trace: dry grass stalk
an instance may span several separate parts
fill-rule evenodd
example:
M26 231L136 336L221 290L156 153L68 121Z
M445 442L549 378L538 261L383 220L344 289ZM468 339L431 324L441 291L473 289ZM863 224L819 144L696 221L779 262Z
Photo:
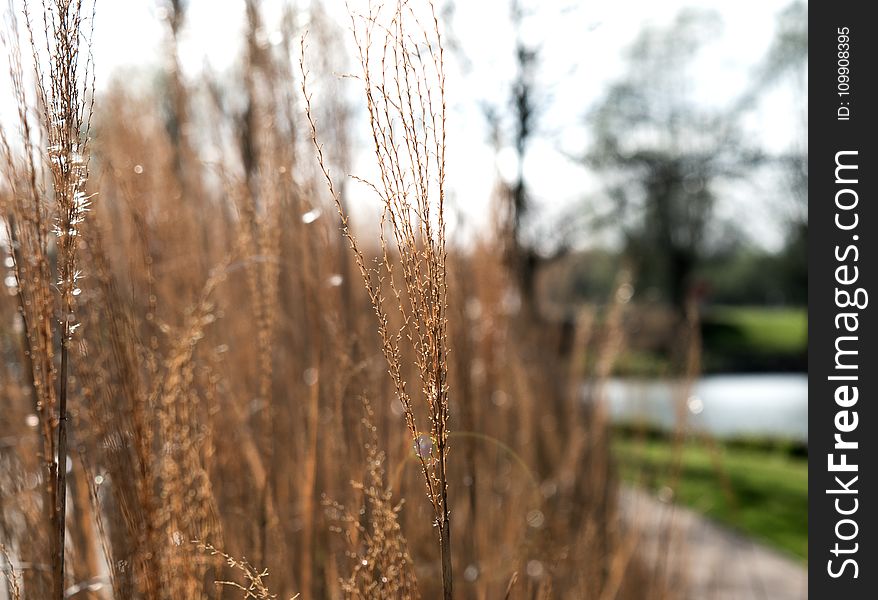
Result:
M3 208L7 237L10 242L9 256L12 261L17 305L22 325L24 363L28 369L33 410L38 418L39 447L37 451L41 465L41 483L44 518L51 523L53 531L57 531L56 490L56 422L57 396L54 339L55 307L54 284L49 257L51 218L51 205L45 197L45 173L36 144L38 126L31 118L19 42L20 28L16 16L12 14L10 27L3 39L9 51L10 78L17 107L18 127L22 152L14 154L4 129L2 135L4 158L4 173L10 189L4 200ZM33 546L50 545L50 541L42 535L31 541ZM56 556L48 547L41 547L39 552ZM42 581L33 585L44 586Z
M21 600L22 596L20 580L20 575L15 567L5 546L0 543L0 554L6 564L2 569L3 576L6 581L9 595L12 600Z
M27 326L35 387L44 389L38 391L38 414L42 416L44 438L55 437L57 441L44 443L45 458L52 457L48 498L54 531L52 539L53 598L64 598L66 513L67 495L68 377L70 348L77 325L75 312L81 274L77 264L79 234L91 201L85 187L88 176L88 142L94 98L94 73L90 49L91 34L81 0L55 0L43 6L41 25L33 22L28 1L24 3L24 16L33 56L38 104L41 108L46 146L43 154L51 183L53 202L49 202L40 181L45 171L34 160L30 119L27 111L16 25L13 35L12 81L19 108L20 129L27 155L25 166L27 193L14 199L11 214L18 219L7 220L11 240L20 244L13 253L18 289L23 291L21 305L25 307L35 300L36 315L25 308L21 315L32 320ZM51 287L48 276L49 231L54 232L57 276ZM60 365L56 374L51 344L56 327L60 337ZM57 289L60 296L59 319L55 318L50 289ZM4 138L8 170L16 178L17 170ZM38 44L34 26L40 25L44 42ZM44 390L57 385L57 406L53 394ZM35 252L22 257L22 246Z
M423 26L411 4L398 1L386 16L380 7L370 7L367 15L350 15L358 54L378 176L377 182L356 178L372 190L383 205L380 229L381 259L371 267L349 226L349 219L328 168L318 136L306 82L308 76L302 62L303 93L317 157L342 222L342 231L349 241L378 320L382 349L424 478L438 534L444 598L452 598L453 589L448 492L448 304L446 235L445 231L446 123L445 80L442 40L434 7L429 5L430 28ZM408 340L420 380L420 393L430 427L426 432L418 424L423 415L405 378L401 340ZM402 325L395 327L391 324L385 286L389 289ZM372 43L377 34L380 48L376 57Z
M351 482L352 487L363 495L364 505L359 511L353 512L338 502L325 498L323 502L329 517L335 524L332 529L344 537L348 547L348 554L352 562L351 572L348 577L340 579L341 589L347 598L364 600L373 598L390 600L397 598L418 599L420 595L406 541L398 521L403 502L393 503L393 493L386 481L385 463L386 455L378 449L377 429L373 423L374 413L369 402L364 397L363 402L365 415L361 422L366 434L366 480L362 482Z
M268 569L258 570L245 559L237 559L217 549L211 544L196 540L194 542L200 550L221 558L229 567L242 573L245 580L245 585L232 581L218 580L214 583L220 586L226 586L240 590L243 594L243 599L266 600L275 600L279 596L271 593L264 580L268 575ZM298 593L289 600L296 600L299 596Z

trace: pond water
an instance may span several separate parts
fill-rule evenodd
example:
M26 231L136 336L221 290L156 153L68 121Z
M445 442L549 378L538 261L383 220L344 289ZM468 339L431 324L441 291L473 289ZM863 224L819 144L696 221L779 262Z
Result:
M689 427L720 437L744 435L775 436L806 441L808 433L808 390L806 374L732 374L702 377L688 391L681 382L654 380L612 379L607 383L606 394L612 419L617 422L644 421L649 424L671 429L675 426L677 409L681 402L685 403Z

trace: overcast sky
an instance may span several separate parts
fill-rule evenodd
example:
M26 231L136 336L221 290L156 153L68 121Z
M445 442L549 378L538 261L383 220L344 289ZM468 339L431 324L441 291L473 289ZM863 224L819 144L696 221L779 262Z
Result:
M545 214L550 215L565 206L598 195L599 184L565 155L584 152L589 141L583 119L589 108L624 71L624 51L644 27L668 25L684 6L716 10L725 22L719 36L705 47L695 66L695 95L707 104L728 102L739 93L771 43L777 16L789 0L700 0L692 2L673 0L617 0L613 2L547 0L533 3L523 26L526 42L540 45L539 82L546 95L539 122L539 130L526 164L527 180ZM454 200L461 206L471 227L484 223L496 174L507 175L515 170L514 155L509 150L497 156L488 141L488 131L480 108L485 102L503 108L514 71L514 35L510 17L510 0L456 1L447 30L448 39L457 47L449 56L449 183ZM162 66L160 48L164 34L160 0L98 0L94 46L100 88L118 71ZM244 7L242 0L190 0L180 57L187 75L195 77L206 62L219 73L233 66L241 46ZM746 123L749 131L771 149L781 150L802 134L800 116L793 111L795 89L785 85L772 91ZM750 233L768 248L780 244L781 220L768 198L759 198L759 191L747 190L729 194L719 211L731 214L741 210L743 202L757 227ZM279 34L273 18L282 0L264 0L268 39L276 41ZM338 19L342 31L348 27L345 5L341 0L326 0L327 11ZM0 88L0 117L8 124L10 110L5 82ZM339 43L351 44L347 35Z

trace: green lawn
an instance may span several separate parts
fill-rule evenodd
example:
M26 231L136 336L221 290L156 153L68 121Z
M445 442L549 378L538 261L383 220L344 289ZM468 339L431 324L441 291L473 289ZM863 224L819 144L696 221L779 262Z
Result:
M681 476L675 494L677 501L730 526L807 561L807 459L792 456L782 450L742 448L719 444L715 450L700 442L687 442L683 451ZM614 451L623 479L653 489L670 485L670 466L673 454L670 442L661 440L640 440L617 436L614 442Z
M703 346L702 365L705 372L784 372L805 371L808 335L807 311L806 307L728 306L710 306L703 311L701 329ZM629 340L628 347L617 360L614 366L614 373L619 376L660 377L668 375L671 364L667 350L638 346L636 337Z
M807 347L807 310L803 308L737 307L714 307L706 316L711 323L725 325L737 334L724 340L731 348L766 353L791 354L801 352Z

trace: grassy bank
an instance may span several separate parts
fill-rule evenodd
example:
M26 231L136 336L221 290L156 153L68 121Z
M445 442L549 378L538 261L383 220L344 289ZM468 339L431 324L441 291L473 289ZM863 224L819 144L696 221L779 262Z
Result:
M710 311L708 323L718 325L724 325L734 331L737 335L724 337L718 335L713 341L719 347L738 350L756 350L768 353L781 353L796 354L804 351L807 346L807 311L804 307L786 308L756 307L718 307Z
M703 345L702 369L707 373L752 372L801 372L807 370L807 308L801 307L728 306L711 306L705 308L701 316L701 333ZM665 377L673 371L668 350L669 338L678 335L678 331L668 325L669 316L665 311L642 312L637 327L637 334L631 337L628 346L616 362L614 371L617 376L642 377Z
M711 371L778 371L801 370L806 369L807 345L807 310L803 307L786 308L770 307L714 307L704 314L702 329L705 354L703 358L705 368Z
M772 447L762 444L686 442L682 450L680 476L675 486L672 479L674 451L671 441L664 439L643 439L617 434L614 439L614 453L623 479L656 491L667 486L675 488L675 500L725 524L807 561L807 459L787 450L782 446Z

